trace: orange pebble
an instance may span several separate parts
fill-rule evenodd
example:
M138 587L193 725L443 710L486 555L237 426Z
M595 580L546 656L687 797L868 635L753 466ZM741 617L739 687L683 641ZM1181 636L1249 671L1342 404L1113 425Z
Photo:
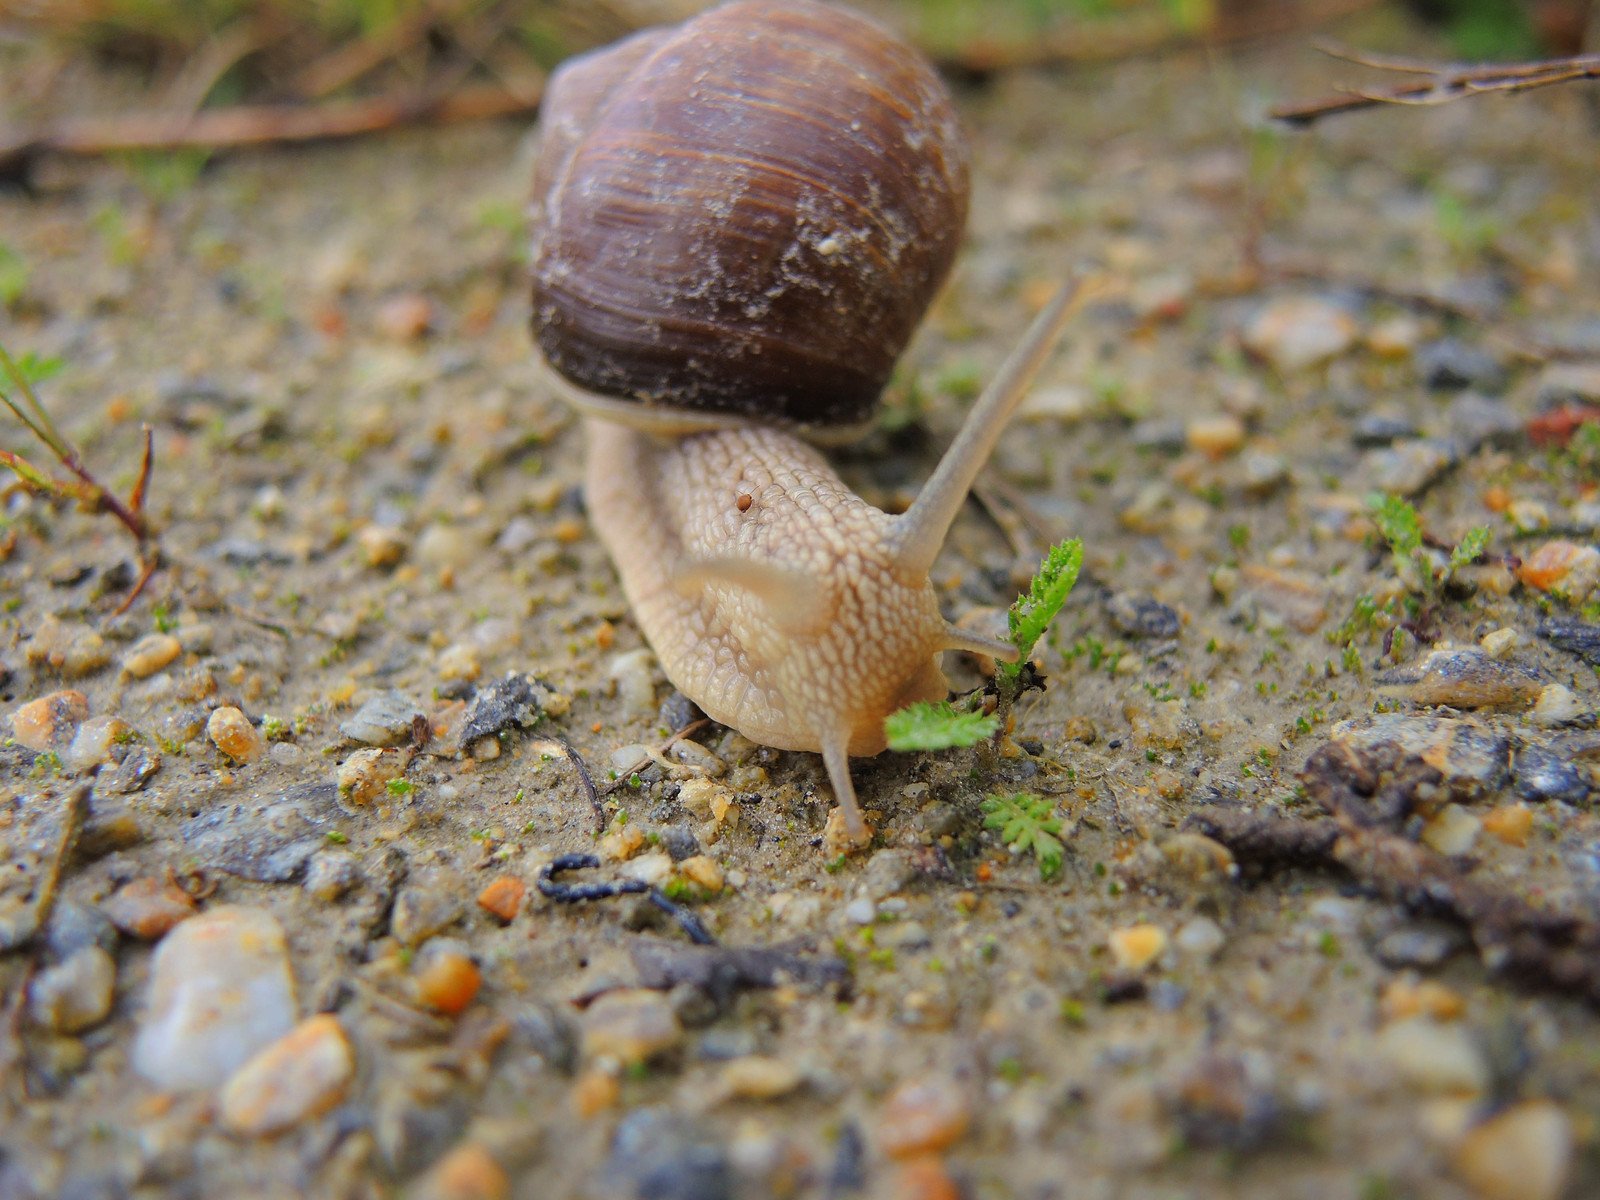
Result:
M896 1088L886 1102L877 1130L877 1140L883 1152L892 1158L907 1159L942 1150L961 1138L970 1126L971 1112L965 1093L954 1080L938 1076L908 1081Z
M574 1110L580 1117L589 1118L615 1106L620 1098L620 1083L611 1073L592 1070L580 1077L574 1085L572 1093L572 1103Z
M1483 830L1507 844L1520 847L1526 845L1533 821L1533 811L1524 804L1514 803L1496 807L1484 816L1482 824Z
M418 1190L421 1195L436 1200L502 1200L510 1194L510 1181L506 1173L485 1147L472 1141L457 1145L437 1162L422 1180Z
M482 982L481 972L468 955L459 949L446 944L435 943L424 949L416 976L417 997L423 1005L437 1012L452 1016L460 1013L475 999Z
M1489 511L1496 513L1502 513L1508 510L1513 500L1510 492L1504 487L1497 485L1492 485L1484 490L1481 497L1484 505Z
M508 923L513 920L519 911L527 890L525 884L514 876L502 875L492 880L481 890L476 899L478 905L501 921Z

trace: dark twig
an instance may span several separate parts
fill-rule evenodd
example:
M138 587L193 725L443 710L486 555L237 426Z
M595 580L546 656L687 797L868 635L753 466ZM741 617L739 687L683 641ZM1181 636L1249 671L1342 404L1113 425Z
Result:
M558 735L550 735L546 740L560 748L575 770L596 819L596 833L603 833L608 823L608 817L592 777L583 758L567 739Z
M1328 818L1253 817L1191 824L1227 845L1241 863L1268 867L1293 864L1341 867L1362 883L1414 913L1457 921L1469 930L1488 969L1523 981L1575 992L1600 1005L1600 921L1582 913L1569 913L1538 907L1510 887L1473 878L1449 859L1409 839L1402 831L1414 810L1440 782L1439 772L1417 758L1386 761L1335 742L1313 752L1301 774L1309 798L1333 815L1338 836L1328 839Z
M1382 105L1431 106L1488 93L1510 94L1572 81L1600 79L1600 53L1522 63L1471 65L1431 65L1413 60L1368 56L1328 45L1318 48L1333 57L1377 70L1421 76L1385 89L1340 88L1335 94L1307 103L1284 105L1270 110L1272 118L1303 127L1331 115Z
M557 883L556 876L569 871L592 869L601 865L598 856L585 853L561 855L542 868L537 880L537 886L542 895L558 903L573 903L604 899L626 894L645 894L654 906L671 917L694 943L701 945L717 945L716 940L692 912L668 899L660 890L640 880L629 879L582 884Z

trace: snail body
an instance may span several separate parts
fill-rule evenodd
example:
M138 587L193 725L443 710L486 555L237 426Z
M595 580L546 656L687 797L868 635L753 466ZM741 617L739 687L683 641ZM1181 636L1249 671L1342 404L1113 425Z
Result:
M947 92L923 59L868 21L822 4L753 2L717 8L673 30L651 30L567 66L552 79L535 187L534 330L556 388L586 415L590 517L614 561L636 620L670 680L711 717L768 746L822 753L851 841L865 837L847 760L885 749L884 718L907 704L948 694L938 655L954 647L1014 659L1014 648L957 629L943 618L928 574L949 527L1010 414L1057 339L1071 306L1068 291L1049 304L983 396L910 510L891 517L854 495L800 431L821 441L869 421L880 390L951 264L966 210L966 159Z

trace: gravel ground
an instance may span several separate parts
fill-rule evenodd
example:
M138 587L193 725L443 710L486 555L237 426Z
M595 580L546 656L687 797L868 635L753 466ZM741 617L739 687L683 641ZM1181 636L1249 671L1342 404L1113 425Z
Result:
M1317 94L1333 75L1297 42L1224 58L1187 53L1062 76L1008 73L959 94L976 146L976 212L955 280L907 358L882 430L836 457L850 483L882 506L903 505L929 471L969 396L1069 265L1102 280L935 569L950 617L1004 608L1053 540L1083 537L1086 573L1039 655L1047 685L1023 697L1003 745L859 763L856 781L879 832L870 852L831 859L820 844L829 799L819 758L764 749L714 726L660 748L694 713L658 676L582 512L580 429L535 380L519 258L527 131L501 124L220 161L192 180L151 163L51 168L39 196L0 195L0 228L28 274L3 326L9 349L63 361L42 392L93 466L126 489L150 423L164 565L127 613L114 612L137 572L130 539L112 521L11 493L0 526L0 867L0 1196L642 1196L1573 1198L1600 1193L1600 825L1596 818L1600 440L1578 420L1600 400L1600 123L1580 90L1349 117L1296 136L1244 124L1268 100ZM983 798L1037 796L1061 823L1065 868L1051 881L983 824ZM1418 46L1383 17L1344 33L1366 45ZM644 891L583 901L567 887L621 879ZM571 755L603 789L604 837ZM1375 521L1373 492L1407 499Z

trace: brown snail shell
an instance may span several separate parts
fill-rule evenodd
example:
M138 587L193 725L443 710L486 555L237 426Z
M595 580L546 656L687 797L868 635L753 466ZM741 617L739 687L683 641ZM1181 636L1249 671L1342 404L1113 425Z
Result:
M721 422L752 418L814 428L862 424L954 260L967 212L968 156L950 96L932 67L916 52L865 18L819 3L754 0L713 9L677 27L650 30L564 65L550 80L534 186L533 305L535 337L549 365L576 388L644 418L687 409Z

